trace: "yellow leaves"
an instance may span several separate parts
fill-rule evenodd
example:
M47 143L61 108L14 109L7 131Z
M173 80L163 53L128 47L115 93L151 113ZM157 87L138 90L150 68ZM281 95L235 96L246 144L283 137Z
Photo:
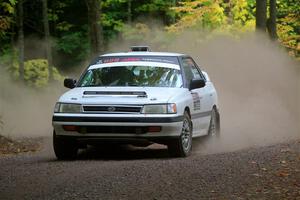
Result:
M292 55L294 55L297 50L298 43L297 39L297 35L293 35L294 31L294 29L292 26L285 24L278 24L277 27L277 31L279 39L279 40L282 44L284 46L289 49L290 49L290 52L288 52Z
M292 13L289 14L280 20L283 24L290 24L295 23L296 25L300 25L300 16L296 14Z
M227 21L225 20L224 9L220 5L218 0L197 0L195 1L182 3L180 7L173 8L177 14L182 15L181 19L176 23L166 29L170 32L180 32L186 28L197 27L203 30L207 29L212 30L218 28L223 25Z
M233 18L235 21L239 21L243 23L246 22L247 19L249 14L248 9L247 11L248 4L246 0L236 0L232 1L232 7L231 12L233 16Z
M10 28L10 18L8 17L0 16L0 31L4 31Z
M237 33L242 33L254 30L255 26L255 18L248 10L248 4L247 0L233 0L228 3L224 4L223 1L217 0L195 0L195 1L180 3L181 6L173 8L176 13L180 16L180 20L179 20L174 24L166 28L168 31L174 33L178 33L188 28L196 29L202 31L208 31L213 33L221 34L219 33L237 35ZM228 7L230 11L230 14L226 14L224 8Z
M24 78L27 84L36 88L41 88L47 86L49 80L48 61L44 59L32 59L34 60L29 60L25 62L24 63ZM55 67L52 67L54 80L58 81L62 81L64 78ZM14 66L11 70L12 74L16 79L19 75L18 68L19 70L18 64L14 64Z
M39 150L40 150L40 141L29 139L16 140L12 140L6 137L4 137L0 135L0 155L11 154L13 154L25 152L33 152Z
M176 23L166 27L167 32L174 35L183 33L187 29L201 34L201 40L209 39L217 35L223 35L232 36L238 38L243 34L249 32L253 32L255 29L255 1L243 0L231 0L226 3L222 0L191 0L182 2L176 7L171 8L176 14L177 19ZM283 12L284 8L278 7L277 31L279 39L282 45L288 48L291 55L300 56L300 46L297 27L300 27L300 16L293 12L289 12L283 16L279 14ZM136 35L141 38L148 31L141 31L142 34L137 34L139 29L137 29L128 31L128 37L132 37L132 35Z
M290 14L289 14L280 20L280 22L277 27L277 31L279 39L279 40L285 47L289 49L289 54L293 56L299 55L300 50L299 47L299 41L300 35L297 35L297 32L294 27L299 27L300 25L300 16L292 13Z
M10 2L0 2L0 12L1 10L0 17L0 38L6 35L6 31L9 29L12 22L13 15L15 11L14 6L16 3L16 1L12 0L8 1Z
M27 83L31 86L34 86L38 88L46 85L48 81L48 63L46 60L42 59L37 59L33 60L30 60L25 62L24 65L24 78Z
M53 67L52 66L53 74L53 79L57 81L63 81L65 77L61 75L57 68Z

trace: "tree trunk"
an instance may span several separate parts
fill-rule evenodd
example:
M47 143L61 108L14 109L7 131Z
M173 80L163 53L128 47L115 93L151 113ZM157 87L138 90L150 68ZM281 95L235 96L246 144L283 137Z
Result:
M173 25L176 21L176 15L174 11L172 12L174 13L173 16L171 18L171 20L170 20ZM172 7L176 7L177 5L177 0L173 0L172 3Z
M16 36L18 29L17 31L18 23L19 23L18 20L18 15L17 17L18 11L18 7L17 9L18 4L14 5L14 10L17 11L13 13L13 21L17 23L13 23L11 27L10 43L11 47L11 53L10 66L12 67L14 63L16 56L15 58L16 52L18 52L15 45L15 34Z
M88 18L89 30L89 34L91 50L91 56L93 57L97 55L102 53L104 50L103 32L101 22L100 15L101 17L101 10L100 6L101 4L101 0L86 0L86 2L88 10Z
M256 30L259 31L266 32L266 25L267 19L266 15L267 11L267 1L265 0L256 0Z
M277 12L276 7L276 0L270 0L270 8L269 10L270 14L270 18L268 20L267 26L269 35L271 39L272 40L276 40L277 38L277 34L276 17Z
M18 5L18 13L17 17L18 21L18 48L19 52L18 56L19 72L20 80L23 81L24 81L24 38L23 21L23 0L19 0Z
M223 1L226 5L225 9L224 10L225 14L228 18L228 23L231 24L233 23L233 18L231 10L232 10L232 5L230 0L223 0Z
M128 0L128 4L127 11L128 16L127 20L128 24L131 24L132 20L132 0Z
M51 48L50 37L49 23L48 18L48 9L47 0L42 0L43 8L43 19L44 33L44 37L46 48L46 57L48 61L49 80L50 81L54 80L53 79L53 72L52 65L53 67L52 56Z

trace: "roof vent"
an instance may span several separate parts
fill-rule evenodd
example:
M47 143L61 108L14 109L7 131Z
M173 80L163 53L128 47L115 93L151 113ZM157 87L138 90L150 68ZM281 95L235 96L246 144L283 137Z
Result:
M130 48L132 52L143 51L149 51L147 52L151 51L149 46L131 46Z

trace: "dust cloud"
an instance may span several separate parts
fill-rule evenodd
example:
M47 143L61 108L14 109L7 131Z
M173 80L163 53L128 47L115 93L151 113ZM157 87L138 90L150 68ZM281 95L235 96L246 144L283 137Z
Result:
M64 90L61 86L62 82L60 85L54 84L47 88L41 89L33 89L25 86L20 83L15 81L11 79L9 74L3 70L3 66L0 66L0 115L2 118L3 126L0 130L0 134L6 137L13 139L25 138L44 137L48 137L52 136L51 121L54 105L59 96Z
M143 40L125 44L119 43L111 45L111 50L116 51L116 47L121 48L126 51L130 45L149 44L152 50L166 51L184 53L191 55L204 71L208 72L218 92L221 117L221 137L217 140L200 140L199 144L194 145L194 150L204 153L212 153L229 151L256 146L268 145L300 138L300 64L289 57L286 50L278 44L270 41L267 37L256 34L248 34L242 35L238 38L227 36L208 35L194 31L186 31L172 38L171 45L163 45L164 38L170 39L166 33L160 31L162 27L154 25L150 30L154 30Z
M210 140L205 139L198 144L194 145L194 150L204 153L212 153L229 151L256 146L268 145L300 138L300 62L292 59L288 54L286 50L277 43L272 42L265 36L257 34L246 34L236 37L217 35L210 35L193 31L186 31L172 38L171 45L164 45L160 42L166 38L170 41L167 34L161 32L159 26L153 26L152 33L142 41L124 45L118 43L117 47L126 49L129 45L149 44L152 50L166 51L184 53L191 55L202 69L208 73L218 92L221 117L221 135L220 139ZM111 49L115 50L114 44Z
M221 136L219 140L209 140L196 146L196 150L206 153L211 153L229 151L256 146L269 145L271 144L300 138L299 117L300 95L299 74L300 66L288 56L286 52L277 45L271 42L266 38L259 36L248 36L239 40L221 37L205 42L198 46L194 46L192 42L189 44L193 47L185 51L192 55L197 61L204 71L208 72L218 91L221 117Z
M279 49L279 45L271 43L266 38L250 35L237 39L221 36L198 42L199 36L187 32L174 38L172 44L163 48L157 47L151 40L139 41L135 43L117 44L118 50L115 45L113 51L128 51L128 45L149 44L153 51L158 50L186 53L192 56L204 71L208 72L218 91L221 119L222 134L220 140L206 141L194 146L194 150L204 153L212 153L228 151L255 146L268 145L274 143L283 142L300 137L299 127L300 99L299 64L292 60L283 49ZM0 75L1 94L0 99L0 113L3 117L4 124L3 135L11 137L42 137L51 136L51 118L54 105L60 94L66 91L61 84L42 90L35 90L15 84L9 79L7 74L2 71Z

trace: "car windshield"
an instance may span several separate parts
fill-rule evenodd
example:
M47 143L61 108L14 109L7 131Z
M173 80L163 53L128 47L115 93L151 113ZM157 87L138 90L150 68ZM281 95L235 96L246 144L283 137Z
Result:
M146 66L117 66L113 67L109 67L97 68L87 70L83 77L81 79L78 85L80 87L87 87L102 86L106 87L121 86L130 86L153 87L183 87L182 79L179 70L171 68L160 67Z

